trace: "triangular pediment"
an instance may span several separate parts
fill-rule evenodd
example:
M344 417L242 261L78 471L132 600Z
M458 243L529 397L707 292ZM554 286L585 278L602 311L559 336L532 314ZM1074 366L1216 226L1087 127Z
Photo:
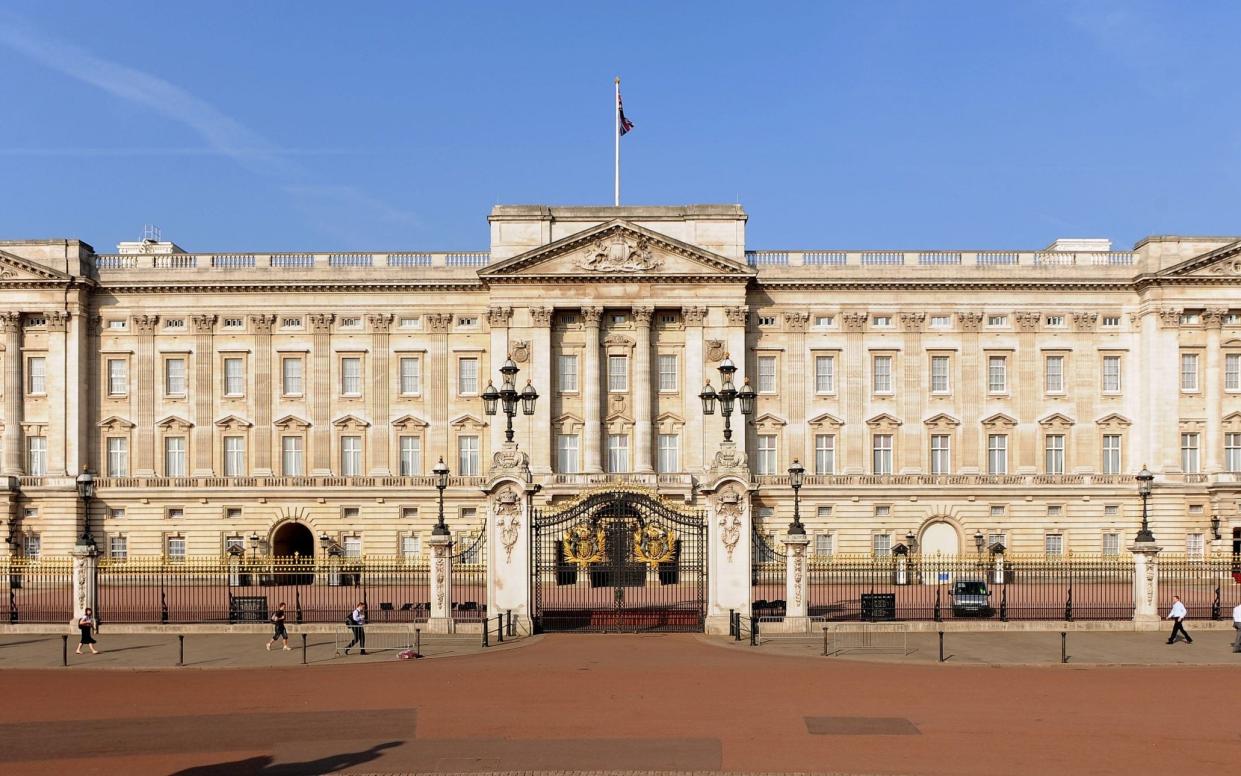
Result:
M69 276L63 273L41 265L30 262L6 251L0 250L0 281L27 281L68 280Z
M1070 426L1074 425L1074 420L1059 412L1050 414L1037 422L1043 427L1057 426Z
M925 419L923 423L928 426L960 426L960 421L954 417L946 413L942 412Z
M113 415L99 422L98 427L111 430L129 430L135 428L136 424L122 417Z
M888 413L881 413L865 421L867 425L872 427L883 426L900 426L903 421Z
M1099 418L1094 422L1098 425L1130 426L1131 422L1128 418L1118 413L1111 413Z
M813 427L828 426L840 426L844 425L844 421L828 412L825 412L807 421L807 424Z
M1163 269L1156 273L1156 277L1183 277L1187 276L1221 278L1235 278L1241 281L1241 238L1216 249Z
M1018 425L1016 419L1004 413L1000 412L992 415L986 418L981 421L982 425L987 426L1003 426L1014 427Z
M426 428L430 425L428 422L412 414L406 414L392 421L391 425L396 428L404 430L412 430Z
M746 265L627 221L617 219L577 233L482 269L478 273L481 280L497 282L516 281L554 276L581 280L612 281L637 277L665 277L671 279L724 279L744 280L754 276L754 270Z
M274 421L273 425L284 430L297 429L305 429L310 427L311 423L307 420L291 414L282 417Z
M168 415L155 424L156 427L167 430L185 430L193 427L193 423L186 419L176 415Z
M370 425L369 421L352 414L347 414L333 421L332 425L338 428L364 428Z

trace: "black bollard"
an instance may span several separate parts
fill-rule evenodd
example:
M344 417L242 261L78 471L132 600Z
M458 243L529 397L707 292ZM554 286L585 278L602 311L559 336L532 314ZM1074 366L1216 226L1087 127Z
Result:
M184 638L185 638L183 634L178 634L179 646L179 657L177 665L182 667L184 664Z
M421 648L421 633L420 628L415 628L415 640L414 647L415 657L418 658L422 657Z
M1068 663L1067 648L1067 636L1065 632L1061 632L1061 663Z
M938 658L941 663L945 661L944 654L944 632L939 630L938 635Z
M306 632L301 634L302 650L302 661L303 665L307 665L307 636Z
M68 650L67 652L68 635L62 635L62 665L66 668L68 665Z

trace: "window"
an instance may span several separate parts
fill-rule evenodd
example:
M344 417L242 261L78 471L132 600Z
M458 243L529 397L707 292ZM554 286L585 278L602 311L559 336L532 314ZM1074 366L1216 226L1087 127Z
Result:
M342 317L340 320L340 329L356 329L361 328L361 317Z
M224 446L224 476L229 477L245 476L246 472L246 459L245 438L240 436L227 436L223 438Z
M834 551L834 536L830 533L816 533L814 539L814 553L818 556L831 556Z
M362 558L362 539L358 536L345 536L343 539L343 553L345 558Z
M303 472L303 461L304 457L303 438L299 436L282 436L281 441L282 475L287 476L301 476Z
M1237 391L1241 390L1241 354L1237 353L1230 353L1225 355L1225 390L1233 391Z
M768 394L775 393L777 389L776 374L776 356L759 356L757 360L758 373L757 388L757 392Z
M1121 457L1121 434L1104 434L1102 442L1102 473L1112 475L1121 473L1122 462Z
M1187 474L1196 473L1200 472L1199 465L1199 433L1183 433L1180 435L1181 441L1181 467L1183 472Z
M622 325L626 323L627 319L627 315L620 313L610 314L612 324L618 325Z
M578 391L578 359L576 355L560 355L558 358L558 384L561 391L570 393Z
M224 511L224 517L229 520L239 520L242 516L243 512L241 507L226 507Z
M930 454L931 474L936 475L951 474L950 436L945 434L933 434L931 438Z
M109 518L114 519L124 519L125 515L125 508L112 507L114 508L109 508L108 513Z
M835 392L834 380L834 356L816 356L815 361L815 382L816 392L822 394L829 394Z
M38 559L41 554L41 536L38 534L27 534L24 543L26 557L32 559Z
M1230 432L1225 434L1225 470L1231 472L1241 472L1241 433Z
M166 519L176 521L184 519L184 512L183 508L175 507L168 507L165 514Z
M416 535L401 536L401 553L402 557L408 560L416 559L421 556L421 548L420 537Z
M244 319L240 318L225 318L223 321L223 328L230 330L239 330L244 329Z
M828 315L816 315L814 319L814 326L817 328L826 328L832 326L834 321L834 316Z
M405 435L399 437L399 476L406 477L418 476L422 473L421 450L421 437Z
M107 391L110 396L122 396L128 394L128 376L127 361L123 359L107 359Z
M28 357L27 362L28 371L27 394L38 395L46 394L46 361L45 357Z
M185 330L186 325L185 319L168 319L164 321L164 329L173 330Z
M1003 518L1006 513L1006 507L1003 505L991 505L990 508L989 513L992 518Z
M362 472L362 440L360 436L350 436L341 436L341 476L360 476Z
M1102 554L1105 556L1118 556L1120 547L1119 534L1114 532L1108 532L1103 534L1102 545Z
M1186 325L1196 325L1201 323L1200 313L1187 311L1181 314L1179 318L1179 323Z
M678 357L673 354L659 354L658 359L658 391L663 392L676 392L679 386L678 373Z
M1007 325L1007 316L1003 315L988 315L986 325L989 327L1002 327Z
M1065 326L1065 317L1061 315L1048 315L1045 320L1047 327L1061 327Z
M943 315L933 315L930 319L930 327L934 329L946 329L951 327L951 320L949 316Z
M679 436L675 434L659 434L657 440L657 473L671 473L680 471L679 458Z
M579 469L579 437L575 434L559 434L556 439L556 471L560 473L577 473Z
M302 327L303 323L301 317L285 317L281 319L280 327L284 329L297 329Z
M223 363L224 367L224 395L229 396L242 396L245 392L245 378L243 369L244 363L241 358L225 358Z
M1192 392L1198 390L1198 354L1184 353L1181 356L1181 391Z
M758 320L758 326L767 327L775 326L777 322L777 318L774 316L760 316L756 319Z
M1109 393L1115 393L1121 390L1120 356L1114 355L1108 355L1103 357L1102 366L1102 391Z
M479 437L474 435L463 435L458 437L458 471L461 476L477 476L479 472L480 453L479 444Z
M878 505L874 507L874 515L876 518L883 517L885 518L890 516L891 512L891 507L887 505Z
M1117 328L1120 326L1121 320L1120 316L1103 316L1101 324L1103 328Z
M887 557L891 555L891 536L888 534L874 534L872 537L872 551L875 556L880 557Z
M948 355L938 355L931 358L931 389L932 393L944 394L950 392L949 369L950 364Z
M342 515L345 520L357 520L360 516L360 508L356 507L344 507L342 510Z
M1002 356L989 356L988 361L988 389L989 393L1006 393L1006 357Z
M1065 438L1063 434L1048 434L1045 438L1045 473L1056 475L1065 474Z
M420 367L420 359L416 357L400 357L399 362L399 394L404 395L415 395L420 393L421 372Z
M1200 533L1189 533L1186 537L1186 554L1191 558L1198 559L1202 559L1204 555L1204 534Z
M815 439L815 474L822 475L829 475L834 474L835 452L835 435L829 434L816 434Z
M346 357L341 359L341 393L346 396L361 396L361 357Z
M1063 534L1046 534L1044 551L1046 556L1059 556L1063 555Z
M1045 393L1063 393L1064 389L1064 356L1047 356L1045 359Z
M127 323L125 320L115 319L107 321L107 328L111 330L123 330L127 329Z
M892 474L893 458L893 436L889 434L874 434L873 439L872 462L873 474L878 475L888 475Z
M109 538L109 558L116 561L125 561L127 558L127 538L123 536L114 536Z
M989 533L988 532L987 542L987 546L991 547L997 544L1007 546L1006 534L998 531L994 531Z
M775 435L763 434L757 436L757 453L756 466L758 475L775 475L777 471L777 443Z
M412 521L418 518L419 511L417 507L402 507L401 514L402 519L406 521Z
M816 518L823 520L830 519L832 515L832 506L828 505L819 505L816 510Z
M478 393L478 359L474 358L460 358L458 361L458 393L461 395L474 395Z
M420 317L400 317L398 325L400 329L416 329L421 328L421 321Z
M627 356L621 355L608 355L608 390L611 392L625 392L627 389Z
M1059 518L1062 514L1062 505L1048 505L1046 514L1048 518Z
M609 434L607 440L608 471L617 473L629 471L629 437L624 434Z
M286 396L303 395L303 359L299 357L287 357L282 359L282 394Z
M184 561L186 556L186 541L184 537L168 537L167 542L167 559L171 562L175 563Z
M45 476L47 472L47 438L43 436L29 436L27 440L27 473L33 476Z
M186 437L166 437L164 441L165 477L179 477L186 476Z
M876 327L890 327L892 324L892 320L891 316L873 316L873 325Z
M892 356L874 356L872 364L873 378L873 393L892 393L892 384L891 380L892 374Z
M470 328L478 326L478 318L474 316L463 316L457 318L457 326L460 328Z
M1007 475L1007 435L1001 434L989 434L987 438L987 474L992 475Z
M184 396L186 392L186 362L184 358L170 358L165 361L165 394L171 396Z
M1104 505L1104 513L1106 517L1112 518L1116 518L1119 514L1119 509L1118 505Z

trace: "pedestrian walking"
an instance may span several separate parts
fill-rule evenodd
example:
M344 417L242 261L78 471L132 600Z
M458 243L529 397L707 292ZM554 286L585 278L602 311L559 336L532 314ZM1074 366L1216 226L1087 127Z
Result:
M367 605L363 602L359 602L356 608L346 617L346 623L352 632L353 638L344 650L344 654L348 655L351 648L356 644L360 646L360 654L367 655L365 640L365 627L367 619Z
M1186 631L1183 625L1183 621L1187 615L1187 610L1179 597L1174 595L1173 598L1173 604L1167 618L1173 620L1174 624L1170 635L1167 644L1171 645L1176 641L1178 632L1184 636L1187 644L1192 644L1193 640Z
M1237 653L1241 653L1241 604L1238 604L1233 611L1233 626L1236 631L1236 635L1234 639L1232 652Z
M273 644L279 639L283 639L283 651L289 651L289 636L285 624L286 614L285 609L286 605L285 602L280 602L277 609L270 617L274 627L274 632L272 637L266 645L266 649L270 651Z
M92 609L88 607L84 612L77 622L81 635L79 644L76 650L75 654L81 654L82 646L88 646L92 654L99 654L95 647L96 641L92 634L97 630L97 622Z

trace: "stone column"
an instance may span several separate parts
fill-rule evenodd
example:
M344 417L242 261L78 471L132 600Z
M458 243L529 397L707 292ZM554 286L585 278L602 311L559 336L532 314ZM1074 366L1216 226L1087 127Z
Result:
M1221 363L1220 339L1222 321L1227 309L1207 309L1202 317L1207 333L1206 345L1205 370L1203 376L1205 383L1206 430L1204 442L1206 450L1204 472L1208 474L1216 474L1223 470L1221 457L1223 452L1221 387L1224 377Z
M1157 557L1162 548L1151 542L1136 542L1128 547L1134 557L1135 565L1133 593L1135 606L1134 613L1134 622L1148 623L1157 628L1160 621L1158 609L1158 574Z
M367 402L370 418L368 454L370 463L370 476L387 476L391 475L390 456L391 422L390 411L390 395L392 384L389 368L389 354L390 326L394 316L390 313L367 314L367 321L372 333L372 351L370 355L370 378L367 394Z
M1017 425L1014 439L1010 439L1016 474L1036 474L1040 465L1040 452L1038 448L1038 436L1037 415L1043 391L1041 357L1037 345L1036 333L1042 313L1026 311L1015 313L1018 329L1018 348L1014 355L1015 363L1009 371L1007 383L1008 391L1016 410Z
M707 496L708 514L708 604L705 628L708 634L728 634L730 609L748 616L751 610L751 540L752 522L749 498L748 475L744 480L737 477L730 477L703 488L703 494Z
M541 398L536 402L533 423L526 417L530 430L529 444L533 473L539 475L548 475L552 473L551 412L553 354L551 346L551 327L554 311L552 307L531 308L533 346L529 363L530 377ZM524 385L518 384L517 391L524 390Z
M137 374L137 423L134 455L134 475L138 477L155 477L154 463L156 459L155 440L155 408L157 373L161 368L154 350L154 336L159 317L154 315L137 315L132 318L133 330L138 337L137 358L134 364Z
M632 313L635 323L636 340L633 377L631 385L635 423L635 440L634 471L641 473L653 472L652 459L652 393L653 389L651 371L651 323L653 308L649 306L632 306Z
M749 307L745 305L725 307L725 314L728 325L726 336L726 349L737 369L733 377L735 386L740 391L743 387L748 374L749 358L749 350L747 344L747 329L749 318ZM740 403L736 402L732 418L733 438L737 452L745 459L748 448L749 419L740 413ZM758 390L752 384L751 389Z
M191 322L195 336L193 415L193 476L211 476L213 472L213 439L214 425L212 416L214 390L215 386L213 381L214 363L213 334L217 316L213 314L191 315Z
M599 473L603 471L601 445L601 423L600 320L604 308L596 306L589 306L581 308L584 325L585 342L582 378L584 473Z
M97 570L99 553L96 546L77 544L71 552L72 562L74 609L74 620L81 617L87 607L97 612Z
M66 473L68 430L67 423L67 393L77 385L68 381L69 363L67 349L67 333L70 315L63 311L56 310L45 312L48 342L46 373L48 399L47 474L52 477L63 477Z
M1070 432L1071 445L1068 459L1069 473L1088 473L1101 471L1101 440L1098 427L1093 421L1097 416L1095 399L1101 391L1101 374L1102 364L1094 337L1098 314L1093 312L1082 312L1071 315L1076 336L1074 342L1074 351L1070 357L1071 378L1067 373L1065 377L1073 403L1073 415L1077 420Z
M432 563L430 587L431 609L428 621L428 631L432 633L452 633L454 625L451 606L452 562L452 540L450 535L440 535L432 534L429 540L432 556Z
M450 375L448 344L448 334L453 317L450 313L434 313L424 316L431 336L428 350L430 381L424 388L429 425L426 442L428 449L424 457L425 461L435 461L442 457L452 469L456 468L457 457L450 444L451 430L448 424L449 402L453 384Z
M783 316L785 327L788 332L788 349L785 356L784 367L788 382L787 399L788 424L784 427L786 452L783 458L787 462L794 458L813 461L813 449L806 446L806 411L808 396L813 393L813 386L807 383L807 363L811 360L806 348L806 333L810 314L803 312L786 312Z
M5 360L4 391L3 474L7 476L19 476L24 474L25 457L22 450L22 436L21 423L24 418L24 399L22 340L22 314L18 312L0 313L0 326L4 330Z
M900 395L901 409L904 421L901 431L900 466L895 470L902 474L919 473L929 473L929 467L924 462L928 443L924 436L925 398L929 390L929 380L923 379L924 367L929 372L928 356L923 352L922 335L926 317L925 313L901 313L900 318L904 332L902 357L903 387ZM971 462L958 452L955 463L957 468ZM963 394L966 389L964 380L954 388ZM969 433L968 424L963 421L962 440ZM970 374L962 366L961 375Z
M332 373L331 329L335 316L329 312L308 315L312 334L312 357L311 377L313 384L310 406L311 412L311 476L327 476L332 473L330 412L333 389Z
M480 393L484 390L487 382L496 380L498 366L503 363L504 356L512 354L517 342L511 344L509 327L512 320L513 308L505 306L493 306L488 309L487 315L489 327L489 365L485 373L479 376ZM504 422L489 422L490 440L489 450L494 451L501 449L504 441ZM550 402L550 387L537 386L543 398L540 403Z
M273 396L275 388L273 381L272 327L277 315L266 314L250 315L250 323L255 335L255 356L254 360L255 374L255 413L253 442L254 446L253 473L259 477L273 476L272 448L273 434L272 428ZM277 374L276 381L281 379Z
M534 489L530 484L527 460L516 448L506 446L501 455L501 467L493 467L487 502L488 517L487 524L489 614L493 616L511 612L516 626L530 633L532 609L530 526L530 495Z
M981 464L984 453L980 452L980 432L979 423L982 418L982 380L987 379L985 367L980 367L981 346L979 333L983 320L983 314L975 312L958 313L958 321L962 329L960 360L960 384L958 388L961 398L960 454L956 459L954 467L958 473L975 474L986 469Z
M701 414L701 403L697 396L704 383L704 358L703 323L708 309L698 306L686 306L681 309L685 326L684 371L682 387L683 401L682 413L687 422L684 428L685 437L682 441L684 452L682 467L685 471L700 472L705 468L704 433L703 428L705 420ZM693 423L691 419L701 419Z
M808 592L807 553L810 537L804 534L800 535L786 534L783 538L786 554L786 618L806 618L808 614Z
M1158 465L1157 473L1181 472L1180 457L1180 356L1179 333L1181 309L1162 309L1159 313L1161 329L1156 338L1155 363L1155 380L1152 413L1149 418L1154 426L1153 437L1154 457L1151 461L1152 467Z
M846 333L844 353L845 368L838 378L838 390L843 392L844 401L843 468L839 470L845 474L864 474L868 469L869 453L866 444L866 430L864 412L867 393L867 386L864 341L864 331L868 315L864 313L844 313L841 317Z

